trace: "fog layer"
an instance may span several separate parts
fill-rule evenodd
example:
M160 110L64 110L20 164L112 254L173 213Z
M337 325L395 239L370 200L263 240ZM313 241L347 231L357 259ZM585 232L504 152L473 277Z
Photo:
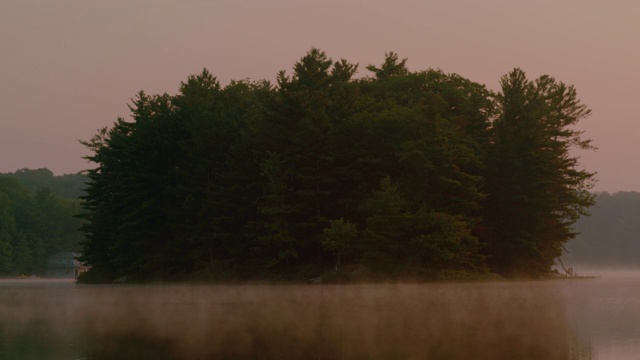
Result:
M494 359L549 359L590 358L590 348L571 325L560 281L531 283L296 286L99 286L75 286L69 282L30 282L2 283L3 290L0 294L0 358L41 359L75 358L106 359L208 359L215 358L250 359Z

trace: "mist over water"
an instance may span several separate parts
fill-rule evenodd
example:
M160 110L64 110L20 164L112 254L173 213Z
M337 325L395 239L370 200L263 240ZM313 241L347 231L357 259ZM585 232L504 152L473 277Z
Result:
M626 276L583 280L457 284L317 285L204 285L78 286L69 281L24 280L0 281L0 359L348 359L630 359L640 353L640 277Z

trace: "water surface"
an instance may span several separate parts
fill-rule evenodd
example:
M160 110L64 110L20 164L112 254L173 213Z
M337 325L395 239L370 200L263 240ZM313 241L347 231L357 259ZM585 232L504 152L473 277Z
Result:
M640 278L632 274L627 276L608 275L589 280L455 284L324 285L247 285L229 286L215 285L77 286L72 281L16 280L0 280L0 359L283 359L633 359L640 353Z

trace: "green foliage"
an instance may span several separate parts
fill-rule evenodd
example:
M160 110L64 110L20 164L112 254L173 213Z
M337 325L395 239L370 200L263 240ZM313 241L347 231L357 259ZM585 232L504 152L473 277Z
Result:
M366 221L366 228L361 246L365 262L370 268L389 273L407 266L415 268L435 270L444 269L482 270L482 258L478 253L479 247L478 240L471 233L471 226L467 219L430 208L424 205L412 211L409 201L405 199L388 177L381 181L380 190L374 191L372 198L365 205L371 214Z
M55 176L50 170L45 168L35 169L28 169L24 168L11 173L3 174L15 178L30 191L34 193L41 188L47 188L59 197L74 199L78 198L82 195L85 184L88 179L83 173L71 174L67 174L59 176Z
M335 272L337 272L341 262L341 254L352 247L358 234L356 225L342 219L330 221L330 225L323 230L324 236L322 243L323 249L334 253L335 259Z
M324 238L322 242L323 248L324 248L330 251L338 252L348 248L357 236L357 229L355 225L343 219L339 219L337 220L332 220L329 226L323 230Z
M46 257L55 253L63 251L78 251L81 235L79 231L80 221L76 216L80 209L79 201L75 199L67 199L58 197L46 188L41 188L33 194L14 176L0 175L0 276L27 274L35 274L40 275L44 274Z
M384 80L390 77L395 76L404 76L408 75L409 71L406 67L406 58L398 62L398 56L395 52L385 53L385 60L383 64L379 67L373 65L369 65L365 68L374 73L377 79Z
M593 183L593 174L577 168L577 158L570 154L570 148L591 149L590 141L581 139L582 132L574 129L577 122L591 113L577 98L575 89L544 75L533 82L528 80L522 70L516 69L501 79L502 91L497 97L500 113L493 126L494 139L488 150L486 182L489 196L484 206L484 228L487 241L487 251L491 258L490 265L495 272L507 275L541 276L549 272L556 258L562 255L562 245L576 236L571 227L593 202L593 196L589 192Z
M574 89L545 76L531 83L519 70L503 78L503 92L497 95L466 78L436 70L411 72L395 52L385 54L383 65L365 67L375 76L353 79L359 67L343 59L335 62L315 47L293 65L293 73L279 72L275 86L265 81L233 81L223 87L207 69L182 83L178 95L148 95L141 91L131 104L132 119L118 119L112 127L100 130L92 139L82 142L93 153L86 158L97 165L86 173L89 179L83 201L83 259L93 266L86 281L110 281L123 276L138 280L183 278L195 273L199 278L264 279L307 279L332 272L336 278L349 278L348 270L377 277L433 274L484 274L488 266L503 274L523 273L536 276L547 271L565 241L575 235L568 229L590 203L588 190L592 174L576 169L577 161L569 156L568 147L590 148L574 125L590 112L577 100Z

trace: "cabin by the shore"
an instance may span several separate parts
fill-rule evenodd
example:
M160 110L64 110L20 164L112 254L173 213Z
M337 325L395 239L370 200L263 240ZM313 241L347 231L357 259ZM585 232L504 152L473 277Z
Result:
M82 273L88 270L88 267L76 259L79 255L78 253L70 252L61 252L50 256L47 260L46 273L46 277L51 278L77 278Z

